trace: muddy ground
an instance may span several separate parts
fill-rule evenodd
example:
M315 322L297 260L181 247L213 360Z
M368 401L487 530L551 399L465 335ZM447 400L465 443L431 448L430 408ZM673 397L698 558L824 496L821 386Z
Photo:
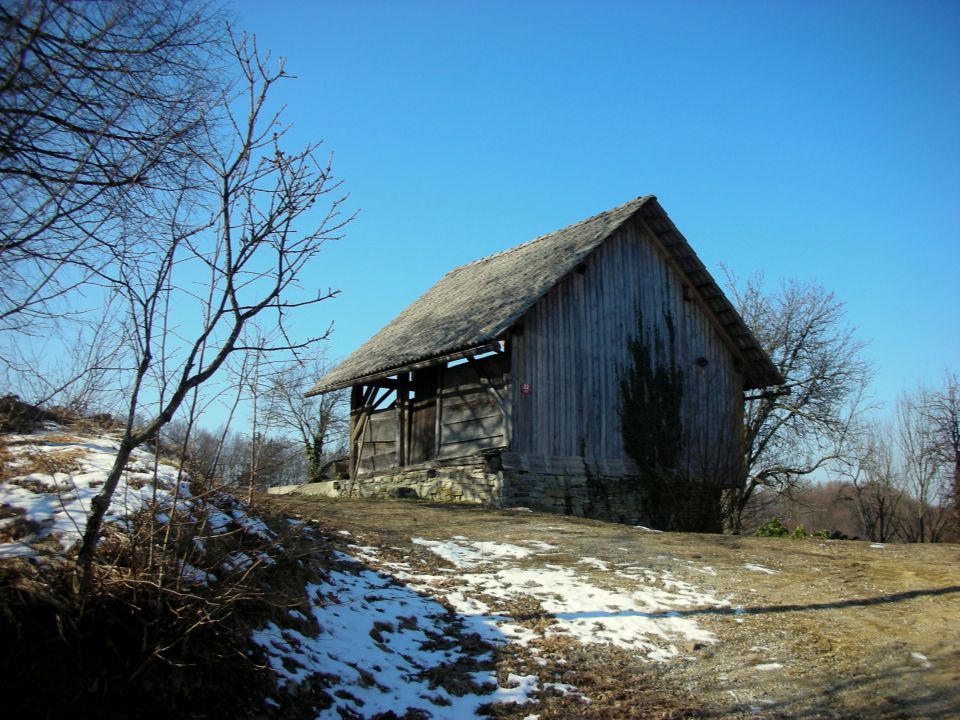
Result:
M689 645L680 656L666 663L652 662L619 649L557 642L548 667L534 667L519 649L506 648L502 662L575 687L591 699L588 704L566 695L542 698L537 707L498 707L497 717L581 718L960 718L960 545L873 545L869 542L740 537L651 532L621 525L552 515L461 506L439 506L407 501L384 502L328 500L310 497L272 496L262 501L289 515L314 520L336 537L338 529L349 531L353 542L382 548L383 558L402 558L428 571L444 561L410 541L415 537L442 541L458 535L474 540L506 542L538 540L560 547L549 562L574 564L585 556L616 565L643 563L656 571L664 570L731 605L727 608L703 607L684 611L717 636L717 643ZM596 569L598 583L617 582ZM525 609L535 623L537 608Z

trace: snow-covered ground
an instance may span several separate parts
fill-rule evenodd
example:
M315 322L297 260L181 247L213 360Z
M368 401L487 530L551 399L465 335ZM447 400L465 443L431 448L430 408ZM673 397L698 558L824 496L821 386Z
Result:
M445 541L411 538L453 566L453 572L428 575L414 571L410 563L383 561L377 548L352 544L350 555L340 553L341 568L328 574L326 582L309 586L310 618L296 611L296 619L310 622L315 631L308 633L270 623L253 637L266 651L275 670L287 683L301 683L318 671L337 677L328 691L335 701L319 718L340 718L340 708L366 718L397 708L421 710L431 717L473 717L483 704L503 702L535 703L532 694L557 683L541 683L536 675L508 672L497 674L491 667L494 651L508 644L519 644L543 665L539 643L558 636L583 644L610 644L655 661L669 661L693 643L713 643L716 638L679 609L727 606L726 602L705 594L667 572L654 573L642 567L627 565L614 569L594 558L582 558L582 565L594 571L602 569L615 573L617 590L574 568L544 562L557 548L538 540L517 544L477 541L458 536ZM523 598L536 600L550 621L544 630L536 630L510 614L491 607L491 602L506 605ZM554 691L577 694L575 686L551 687ZM483 639L485 650L465 639Z
M329 681L326 690L335 704L318 714L320 718L341 718L340 709L347 709L359 717L370 717L391 711L418 709L437 717L473 718L482 704L501 702L524 702L537 687L537 676L510 675L501 684L491 666L493 649L462 642L469 637L469 626L436 600L341 556L344 569L331 571L323 582L307 586L311 618L295 610L291 616L300 621L312 621L315 631L308 633L271 622L253 634L253 640L265 650L275 671L286 683L301 684L321 672Z
M584 557L572 564L555 561L557 547L535 539L510 544L455 537L444 539L410 538L411 546L427 550L439 560L431 574L380 549L353 544L333 556L320 581L306 585L303 608L287 612L288 621L269 620L251 634L252 645L260 648L278 677L278 691L308 683L324 689L332 704L318 713L318 718L364 717L418 710L421 717L475 717L487 703L528 703L535 718L536 694L543 690L578 695L574 686L543 682L536 675L503 666L501 649L512 644L535 663L546 665L544 644L559 639L575 643L616 647L653 662L669 662L694 645L714 642L716 638L682 610L726 606L728 602L704 593L666 571ZM103 484L118 443L109 437L77 438L55 427L33 436L4 436L10 460L0 487L0 559L37 554L39 545L55 539L66 550L79 538L90 500ZM174 466L157 462L147 451L136 451L111 505L109 519L118 524L156 500L155 515L162 520L176 497L180 510L201 517L209 533L239 530L268 540L276 536L239 502L193 498ZM185 565L182 573L193 582L215 582L216 572ZM224 572L243 569L259 559L241 553L225 561ZM537 623L510 609L520 606L536 610ZM761 573L773 571L758 566L747 568ZM277 698L265 698L265 705L278 704Z
M6 452L13 458L7 463L6 475L15 474L19 468L25 471L0 483L0 505L8 509L0 521L0 532L11 528L18 520L30 522L30 531L24 534L19 533L0 544L0 558L37 555L41 541L49 538L58 540L61 547L67 549L80 539L92 498L100 491L113 464L119 445L118 440L108 436L78 437L57 426L49 425L41 432L30 435L3 435ZM139 449L134 451L111 502L105 521L114 522L130 517L155 499L162 508L171 504L179 470L171 464L158 463L150 452ZM186 484L181 483L181 493L190 494Z
M703 593L673 577L670 572L654 573L642 567L627 565L611 569L608 563L592 558L581 558L578 564L596 570L615 573L618 577L617 588L598 584L596 572L586 573L577 568L547 562L554 548L539 541L531 541L524 547L502 543L474 542L460 536L445 542L414 540L455 565L459 571L453 576L460 587L451 593L449 576L442 578L446 596L455 609L481 633L495 639L499 636L523 644L535 644L540 636L513 619L495 614L478 596L508 601L526 596L535 599L553 620L541 637L563 636L584 643L607 643L641 653L651 660L669 660L680 652L675 642L714 642L713 636L698 626L694 620L680 616L677 609L722 605L726 603ZM402 563L387 566L395 577L424 592L431 592L433 578L414 575ZM520 560L539 555L547 556L540 562L516 564Z

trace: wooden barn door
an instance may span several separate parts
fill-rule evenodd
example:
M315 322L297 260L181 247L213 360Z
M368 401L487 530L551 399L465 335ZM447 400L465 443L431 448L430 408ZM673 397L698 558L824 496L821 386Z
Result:
M436 439L437 388L441 368L436 366L414 372L411 387L413 398L410 402L409 443L406 464L411 465L435 459Z

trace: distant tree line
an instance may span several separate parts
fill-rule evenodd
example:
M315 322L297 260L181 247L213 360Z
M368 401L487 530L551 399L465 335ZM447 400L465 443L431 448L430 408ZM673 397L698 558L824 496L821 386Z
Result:
M346 455L347 413L345 392L341 391L310 398L304 398L303 389L309 382L325 372L326 365L318 358L309 363L296 360L262 368L240 388L240 394L256 397L256 403L249 403L250 416L244 421L234 421L214 430L201 425L193 426L187 418L178 418L165 426L159 440L160 452L182 460L190 474L213 486L230 488L252 500L252 496L271 487L334 479L341 470L339 462Z

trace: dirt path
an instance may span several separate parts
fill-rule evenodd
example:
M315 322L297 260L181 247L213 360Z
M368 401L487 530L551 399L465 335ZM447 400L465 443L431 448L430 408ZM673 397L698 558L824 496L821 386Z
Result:
M714 643L691 642L670 662L653 662L622 650L555 642L549 668L519 652L508 660L577 688L592 701L578 704L561 692L531 708L499 708L498 717L576 718L677 717L742 718L960 718L960 545L877 547L865 542L775 539L663 533L569 517L458 506L433 506L412 502L335 501L285 496L265 500L276 510L317 521L334 535L341 529L350 533L351 542L383 549L381 557L414 560L427 572L444 562L411 539L446 540L456 536L503 543L541 541L557 548L549 556L550 567L575 566L584 573L583 557L601 561L591 571L598 585L628 588L629 578L612 570L641 567L664 574L730 604L681 611L718 637ZM524 610L531 626L551 620L541 607ZM497 608L517 615L518 608Z

